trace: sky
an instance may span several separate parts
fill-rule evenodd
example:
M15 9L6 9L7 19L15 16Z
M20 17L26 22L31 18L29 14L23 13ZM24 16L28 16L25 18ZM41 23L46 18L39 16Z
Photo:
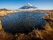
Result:
M50 9L48 10L53 9L53 0L0 0L0 9L3 8L12 9L13 10L18 9L23 6L29 3L35 6L39 9L43 9L47 10Z

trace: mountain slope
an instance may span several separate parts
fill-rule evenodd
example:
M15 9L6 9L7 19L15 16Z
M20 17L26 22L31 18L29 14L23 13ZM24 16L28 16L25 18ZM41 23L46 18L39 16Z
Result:
M18 8L21 9L34 9L38 8L34 6L29 3L28 4L23 6L24 7Z

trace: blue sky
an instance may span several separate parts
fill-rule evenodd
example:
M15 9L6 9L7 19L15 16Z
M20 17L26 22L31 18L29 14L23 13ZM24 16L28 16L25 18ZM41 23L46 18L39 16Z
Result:
M39 8L40 9L53 9L53 0L0 0L0 10L2 8L13 9L17 9L27 4L28 3L30 3L35 6Z

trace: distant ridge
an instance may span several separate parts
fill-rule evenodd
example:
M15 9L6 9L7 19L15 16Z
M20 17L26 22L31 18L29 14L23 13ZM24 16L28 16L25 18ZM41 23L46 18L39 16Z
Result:
M0 10L1 11L7 11L9 9L3 8L1 9Z

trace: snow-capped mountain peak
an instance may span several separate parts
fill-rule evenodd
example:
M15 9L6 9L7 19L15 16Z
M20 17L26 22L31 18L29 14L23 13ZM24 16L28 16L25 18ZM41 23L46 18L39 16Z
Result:
M33 5L29 3L25 6L33 6Z
M19 8L20 9L36 9L38 7L33 6L33 5L29 3Z

